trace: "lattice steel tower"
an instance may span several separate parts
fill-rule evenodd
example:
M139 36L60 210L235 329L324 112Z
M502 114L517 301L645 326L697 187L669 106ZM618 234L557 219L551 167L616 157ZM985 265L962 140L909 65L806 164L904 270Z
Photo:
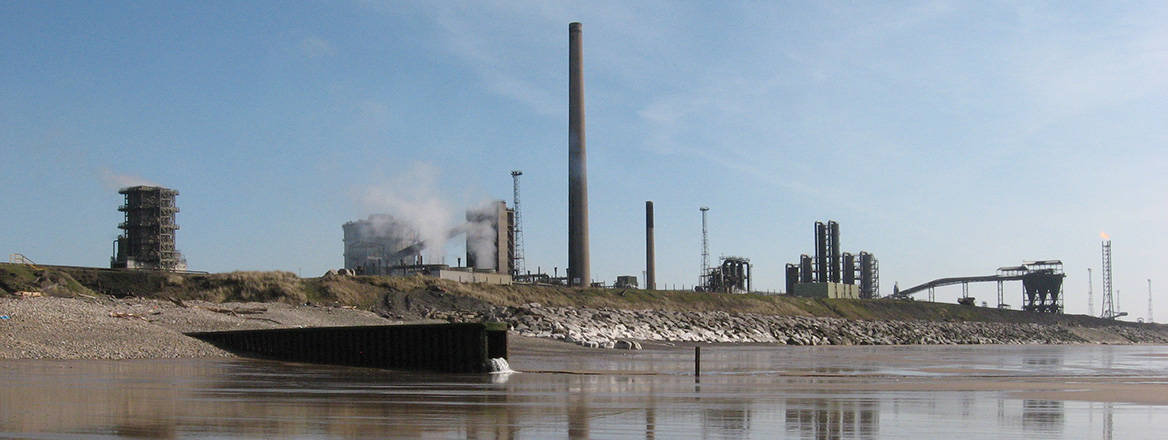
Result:
M699 207L702 217L702 242L701 265L701 271L699 277L699 285L703 286L707 285L706 280L709 270L709 256L708 241L707 218L708 207Z
M1093 312L1094 307L1093 298L1093 286L1092 269L1088 267L1088 277L1089 281L1088 290L1088 315Z
M1107 239L1102 242L1102 267L1103 289L1102 293L1103 297L1103 303L1101 317L1107 319L1116 318L1115 314L1112 279L1111 246L1111 240Z
M521 275L525 273L524 260L522 226L522 218L520 206L520 181L519 177L523 174L521 170L512 170L511 175L513 178L513 209L514 213L513 230L514 249L512 269L512 277Z
M111 268L147 269L172 271L186 269L186 263L175 245L175 233L179 228L175 221L175 215L179 210L174 202L179 191L162 187L146 186L135 186L121 189L119 193L125 196L125 202L117 209L124 213L124 220L118 227L124 231L116 240L115 254L111 259Z

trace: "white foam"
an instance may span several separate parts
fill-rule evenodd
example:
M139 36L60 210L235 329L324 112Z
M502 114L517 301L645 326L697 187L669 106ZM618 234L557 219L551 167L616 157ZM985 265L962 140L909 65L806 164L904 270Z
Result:
M487 361L487 372L491 374L504 374L515 373L510 367L509 364L505 358L492 358Z

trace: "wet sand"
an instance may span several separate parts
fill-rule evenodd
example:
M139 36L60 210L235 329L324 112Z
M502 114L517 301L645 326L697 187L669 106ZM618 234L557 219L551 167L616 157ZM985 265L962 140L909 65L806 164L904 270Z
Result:
M520 372L507 375L444 375L235 359L83 361L0 360L0 437L298 438L779 438L1092 438L1160 438L1156 419L1168 403L1168 346L959 346L843 347L703 346L703 376L692 377L692 347L647 348L643 351L588 350L557 342L517 339L512 351L512 366Z

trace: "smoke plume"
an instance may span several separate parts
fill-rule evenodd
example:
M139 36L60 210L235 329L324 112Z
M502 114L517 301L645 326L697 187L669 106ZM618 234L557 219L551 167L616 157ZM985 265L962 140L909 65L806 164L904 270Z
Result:
M467 235L467 251L474 259L474 268L491 270L498 269L496 260L498 216L496 210L497 202L484 202L472 208L467 211L467 222L459 228Z
M422 255L430 261L436 261L444 255L444 250L452 229L452 210L449 203L439 196L437 189L438 170L431 165L418 163L412 166L410 170L403 174L395 177L383 184L366 188L360 196L360 202L368 212L389 214L390 218L384 218L379 222L374 215L375 227L388 231L402 226L423 246Z
M125 174L118 174L107 168L102 168L100 171L102 181L104 186L112 190L119 190L123 188L137 186L161 186L155 183L138 176Z

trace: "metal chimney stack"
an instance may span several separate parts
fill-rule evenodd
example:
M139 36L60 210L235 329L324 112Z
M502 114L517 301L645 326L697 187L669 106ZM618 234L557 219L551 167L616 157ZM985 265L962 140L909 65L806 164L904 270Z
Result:
M646 271L645 288L649 290L655 290L655 268L654 245L654 226L653 201L645 201L646 211Z
M568 212L569 241L568 246L568 277L569 285L590 285L590 271L586 164L584 90L583 80L581 26L577 21L569 24L569 115Z

